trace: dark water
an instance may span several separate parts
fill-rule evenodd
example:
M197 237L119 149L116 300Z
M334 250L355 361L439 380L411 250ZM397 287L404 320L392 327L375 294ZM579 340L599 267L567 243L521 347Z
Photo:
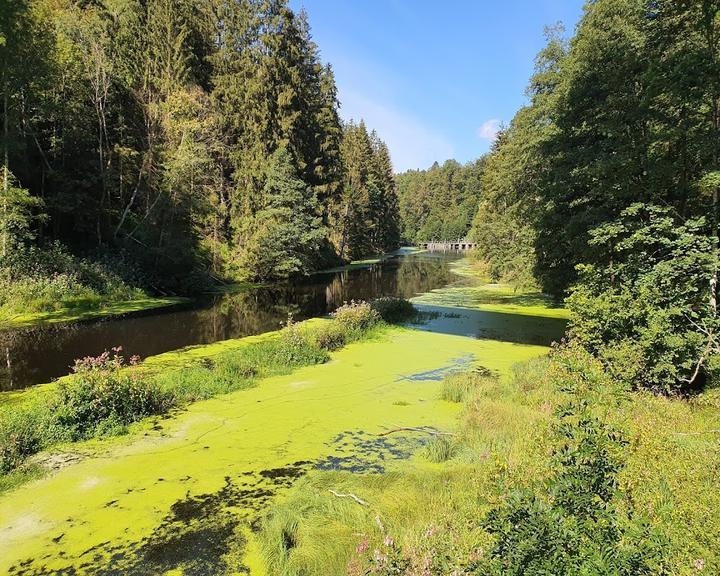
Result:
M0 390L20 389L34 384L46 382L68 373L74 359L90 355L95 356L113 347L122 346L124 356L138 355L142 358L191 345L199 345L276 330L291 315L297 320L325 315L349 300L368 300L382 296L400 296L408 298L455 283L461 284L467 281L451 272L450 263L461 255L450 253L423 253L403 255L365 268L315 275L295 282L236 294L210 297L192 305L119 318L0 333ZM473 310L421 306L429 318L418 328L453 334L530 344L546 345L562 336L565 328L564 320Z
M449 269L449 263L458 255L424 254L400 256L366 268L312 276L290 284L252 290L244 293L212 297L191 306L114 319L54 326L38 329L0 333L0 390L18 389L67 374L75 358L97 354L116 346L122 346L125 356L137 354L142 358L191 345L203 344L276 330L291 314L298 320L325 315L347 301L394 295L409 297L446 285L458 279Z

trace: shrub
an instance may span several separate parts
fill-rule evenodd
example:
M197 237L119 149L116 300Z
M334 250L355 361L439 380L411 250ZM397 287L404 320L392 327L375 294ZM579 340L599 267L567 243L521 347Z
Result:
M474 566L478 573L510 575L541 574L594 574L621 575L662 574L664 537L634 512L632 504L618 489L618 474L624 468L623 453L626 443L621 433L591 414L586 400L578 394L571 402L559 408L556 429L557 442L552 457L556 472L545 484L511 491L503 503L488 514L484 522L486 529L497 538L487 558Z
M20 466L27 457L39 451L43 444L42 435L44 414L31 410L26 409L18 412L6 411L0 415L0 473L4 474Z
M289 367L318 364L326 362L329 358L327 351L319 346L312 336L289 318L285 327L281 330L279 339L274 342L268 342L269 352L274 362L280 365Z
M133 276L133 272L121 258L108 259L103 257L93 260L74 256L58 242L42 247L19 247L11 252L0 264L0 307L6 314L56 310L61 307L81 306L86 308L98 306L107 301L127 300L144 296L144 292L129 285L115 270L121 270L126 276Z
M371 305L373 310L375 310L385 322L392 323L400 323L414 318L417 314L417 310L411 302L403 298L393 297L382 297L373 301Z
M142 379L137 371L130 369L138 360L132 358L128 367L120 354L121 348L115 348L112 353L106 351L96 358L88 357L76 361L74 368L75 376L67 382L61 383L50 405L53 422L62 429L66 429L73 441L87 438L123 427L146 416L165 412L174 403L171 394L162 390L153 382Z
M349 303L345 303L330 315L343 327L349 330L355 330L361 332L367 331L377 325L381 320L380 314L369 303L362 301L353 301Z
M326 322L315 328L312 335L317 346L328 351L333 351L343 347L347 340L346 333L342 326L336 322Z
M650 205L634 204L621 213L619 220L592 230L590 244L607 255L609 265L579 265L579 279L567 301L571 311L570 336L602 360L613 376L632 385L666 393L701 389L711 376L708 366L708 357L720 354L717 337L718 319L710 305L710 281L716 264L712 247L712 235L707 234L708 223L703 219L680 221L670 209Z

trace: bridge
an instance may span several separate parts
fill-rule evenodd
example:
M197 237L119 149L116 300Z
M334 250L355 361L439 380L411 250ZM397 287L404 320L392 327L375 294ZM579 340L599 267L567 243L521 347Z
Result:
M431 251L464 251L474 249L478 244L466 239L461 239L459 240L446 241L444 240L435 240L419 242L417 243L417 247Z

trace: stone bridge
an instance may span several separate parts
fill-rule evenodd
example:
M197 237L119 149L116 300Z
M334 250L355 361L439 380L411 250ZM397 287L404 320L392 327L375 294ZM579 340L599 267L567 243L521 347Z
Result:
M420 248L432 251L464 251L474 249L477 244L467 239L463 239L459 240L434 240L419 242L416 245Z

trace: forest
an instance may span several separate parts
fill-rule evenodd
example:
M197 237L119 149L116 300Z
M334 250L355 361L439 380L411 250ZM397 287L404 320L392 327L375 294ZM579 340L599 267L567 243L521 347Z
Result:
M720 5L714 0L692 2L605 0L590 3L574 37L568 42L561 27L547 29L547 46L536 57L535 71L527 89L529 100L499 137L485 163L480 204L470 233L479 243L480 258L493 278L537 285L557 298L566 297L571 313L570 336L607 361L618 376L634 385L669 391L699 389L717 366L718 298L720 159Z
M587 0L572 31L558 23L547 27L522 104L485 153L469 163L447 160L395 174L387 144L362 119L343 121L332 67L322 62L304 11L293 12L285 0L0 0L4 159L0 195L0 309L20 314L74 300L79 303L215 293L157 314L93 322L0 330L3 364L0 395L0 570L13 574L243 574L282 576L698 576L720 574L720 285L720 0ZM467 237L477 248L453 255L400 245ZM425 42L444 44L456 33L456 21ZM371 31L355 22L341 33L363 33L363 56ZM47 364L47 378L33 380L32 364ZM105 336L119 340L105 350L93 348ZM81 351L68 370L64 350ZM482 3L492 25L499 14Z
M395 250L399 242L399 213L393 171L386 144L362 122L341 122L332 67L322 62L305 14L293 12L283 0L218 1L132 0L95 1L3 0L0 4L0 52L2 100L2 177L0 212L2 306L28 309L63 299L128 298L141 289L152 294L191 294L218 283L281 279L366 256Z
M477 210L483 187L482 178L485 156L464 166L454 160L447 160L441 166L436 162L427 170L411 170L397 175L396 179L399 201L402 240L412 243L431 240L452 240L465 238L469 230Z

